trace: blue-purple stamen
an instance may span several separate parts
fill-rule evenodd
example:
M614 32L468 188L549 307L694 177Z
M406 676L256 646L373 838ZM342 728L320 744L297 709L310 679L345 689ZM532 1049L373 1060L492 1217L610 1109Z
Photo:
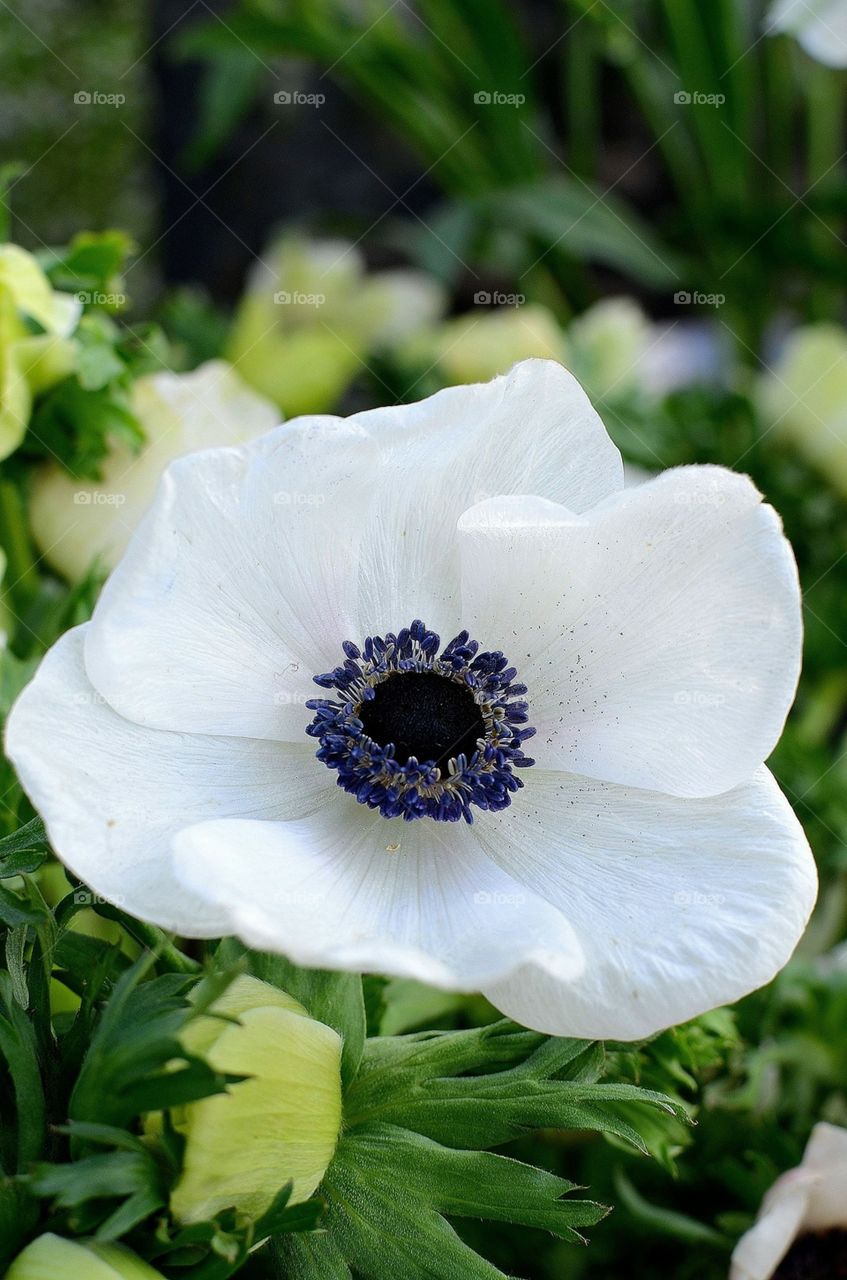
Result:
M402 817L406 820L429 817L439 821L473 821L472 806L491 811L504 810L523 783L512 771L534 764L521 747L536 731L528 725L527 686L515 682L517 671L500 651L479 653L479 645L463 630L440 651L440 637L417 619L398 633L368 637L360 647L348 640L341 645L346 661L331 672L314 677L316 684L341 696L334 699L312 699L305 705L316 714L306 732L320 742L316 757L338 773L337 785L386 818ZM383 738L390 734L396 741L377 741L373 734ZM417 677L401 684L404 676Z

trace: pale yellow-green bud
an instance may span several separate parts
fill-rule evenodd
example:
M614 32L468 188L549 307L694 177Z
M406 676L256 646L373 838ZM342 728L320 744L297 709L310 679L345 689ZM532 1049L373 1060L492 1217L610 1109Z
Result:
M213 1011L237 1022L205 1015L188 1024L182 1040L187 1050L205 1058L217 1072L251 1077L229 1087L229 1091L188 1105L174 1115L175 1126L186 1138L183 1173L171 1196L171 1211L180 1222L193 1223L208 1219L230 1206L256 1220L266 1211L284 1184L293 1179L292 1204L305 1200L317 1189L333 1156L341 1125L341 1039L335 1031L314 1019L285 992L249 976L239 976L213 1007Z
M760 378L756 391L756 398L765 427L789 442L813 465L819 468L833 486L847 495L847 331L837 324L822 323L798 328L789 338L775 368Z
M119 1245L98 1243L92 1240L74 1241L48 1233L37 1238L20 1253L6 1273L6 1280L161 1280L161 1273L155 1270L127 1249Z
M616 297L603 300L591 307L569 326L570 359L569 366L593 399L597 401L625 396L640 385L642 374L642 362L652 339L652 325L636 300L625 297Z
M33 398L72 372L75 361L75 346L69 336L76 326L82 306L75 297L54 291L46 275L32 255L15 244L0 245L0 458L8 456L22 440L31 415ZM31 323L45 332L34 332Z
M274 406L253 392L225 361L211 361L188 374L158 373L139 378L133 390L133 407L147 438L142 450L135 455L127 445L116 444L101 465L100 482L80 481L55 463L46 464L34 475L29 516L35 540L48 562L71 581L81 580L96 560L105 569L111 569L123 553L133 531L152 500L163 470L173 459L198 449L243 443L273 428L280 417Z
M361 253L349 242L341 240L309 240L298 234L286 234L271 247L251 274L235 318L226 353L249 384L274 401L287 416L331 411L370 353L395 346L411 334L441 318L447 302L442 286L417 271L399 270L367 274Z
M565 362L567 347L565 336L552 312L540 304L528 304L491 309L480 307L444 323L431 335L430 342L433 362L437 364L442 376L451 384L471 383L488 380L507 371L518 361L533 357L547 358ZM424 354L422 343L418 343L420 354Z

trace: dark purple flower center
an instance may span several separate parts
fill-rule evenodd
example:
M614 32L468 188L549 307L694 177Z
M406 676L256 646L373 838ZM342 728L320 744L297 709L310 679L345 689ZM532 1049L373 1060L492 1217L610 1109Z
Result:
M314 679L322 688L336 692L334 698L311 699L308 705L316 714L306 733L320 741L317 758L338 773L338 785L384 817L430 818L440 821L473 820L472 807L495 811L507 807L522 784L513 771L533 765L521 746L536 731L528 726L527 687L515 682L516 672L501 651L479 652L479 644L462 631L440 651L440 638L417 619L398 633L368 637L361 648L349 640L343 643L344 665Z
M811 1233L800 1237L792 1246L773 1275L773 1280L847 1280L847 1229L834 1229L821 1234Z
M472 692L468 686L429 671L395 674L373 688L374 697L362 703L358 713L366 734L382 747L394 743L394 760L404 766L412 756L420 761L432 761L443 771L451 758L463 754L470 759L485 735L485 724Z

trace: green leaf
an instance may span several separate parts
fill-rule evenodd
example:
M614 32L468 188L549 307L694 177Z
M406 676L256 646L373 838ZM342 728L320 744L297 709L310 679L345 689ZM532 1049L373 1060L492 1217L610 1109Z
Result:
M13 1096L0 1099L0 1114L5 1114L16 1135L15 1147L16 1154L14 1167L6 1172L21 1172L41 1154L45 1134L46 1112L35 1031L31 1022L16 1001L11 980L8 974L0 972L0 1057L5 1061L13 1087Z
M579 1229L598 1222L607 1210L595 1204L562 1199L574 1189L572 1184L552 1174L497 1155L447 1149L427 1139L388 1125L373 1125L346 1133L325 1181L328 1235L313 1239L292 1238L280 1248L295 1278L347 1276L349 1267L369 1280L399 1274L411 1280L451 1280L458 1275L476 1280L494 1280L502 1274L461 1241L443 1215L501 1221L548 1230L563 1239L580 1240Z
M87 391L99 391L126 372L126 365L114 348L117 335L107 318L94 315L85 317L80 325L78 333L79 342L76 359L76 375L82 388Z
M13 928L23 925L36 925L44 921L46 913L44 909L30 904L23 898L0 885L0 924Z
M620 1114L617 1103L640 1103L684 1118L686 1109L665 1095L629 1084L597 1083L603 1064L602 1048L590 1042L535 1036L506 1021L475 1032L440 1033L370 1040L360 1073L350 1094L346 1111L349 1124L378 1121L403 1126L449 1146L476 1149L499 1145L533 1129L548 1128L593 1130L615 1135L646 1154L647 1148L636 1128ZM505 1056L506 1069L479 1074L480 1067L499 1053Z
M132 409L127 387L123 386L123 379L95 390L86 389L75 376L61 382L38 401L23 448L32 456L58 458L72 474L92 479L99 479L99 465L115 442L119 441L131 448L136 448L144 442L143 430Z
M229 1080L213 1071L203 1060L186 1056L179 1039L179 1031L195 1012L186 995L197 979L181 974L167 974L143 981L156 956L147 952L120 978L103 1013L86 1054L70 1100L69 1113L71 1120L128 1127L139 1114L183 1104L224 1091ZM177 1070L172 1067L175 1060L183 1063Z
M88 291L95 293L110 293L135 247L131 237L123 231L113 229L100 232L83 232L76 235L68 246L38 255L54 286L71 292Z
M11 222L11 210L9 202L10 191L17 181L26 171L27 167L23 161L11 161L0 165L0 241L5 242L10 238Z
M485 196L477 203L483 220L495 226L505 226L537 237L544 247L538 256L542 257L555 246L574 258L611 267L642 284L655 288L667 288L679 280L681 268L675 254L664 245L626 203L616 196L598 190L565 174L553 174L538 182L499 190Z
M0 839L0 879L8 878L33 872L42 864L49 851L49 843L42 819L37 816L16 831Z
M692 1246L708 1245L723 1250L727 1249L730 1243L726 1236L712 1227L688 1216L661 1206L653 1205L643 1198L622 1170L616 1170L615 1188L623 1206L650 1233L678 1240Z

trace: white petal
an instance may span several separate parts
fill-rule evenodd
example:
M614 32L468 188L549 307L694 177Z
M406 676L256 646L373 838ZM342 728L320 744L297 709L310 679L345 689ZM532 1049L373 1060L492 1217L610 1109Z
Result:
M139 723L164 729L300 740L310 716L303 703L316 693L311 677L342 662L341 640L357 636L356 599L357 544L374 481L375 447L362 429L337 420L302 418L245 447L204 452L174 463L165 474L154 504L100 598L86 645L86 665L90 679L116 710Z
M740 1240L733 1251L730 1280L769 1280L797 1237L808 1232L818 1232L847 1227L847 1129L820 1122L815 1126L806 1148L801 1166L787 1172L778 1178L765 1197L756 1223Z
M581 517L546 501L506 498L481 504L461 518L463 616L466 627L490 648L502 648L529 688L530 721L538 730L530 752L542 765L683 796L713 795L740 783L766 758L778 740L797 685L802 637L800 595L793 555L774 512L747 478L716 467L685 467L626 490Z
M455 529L460 513L484 498L500 494L537 494L563 503L580 513L624 486L621 459L581 387L569 372L553 361L530 359L517 365L507 374L489 383L448 388L419 403L372 410L350 419L374 434L385 453L386 477L363 548L361 616L368 633L397 630L419 616L446 641L465 625L458 608L458 568Z
M766 18L765 29L767 34L783 31L793 34L807 53L812 57L826 65L839 68L847 66L847 7L842 0L778 0L772 6Z
M824 1231L834 1228L847 1228L847 1129L825 1123L818 1123L814 1129L803 1157L803 1168L816 1175L816 1183L811 1196L803 1228L809 1231Z
M258 949L283 952L302 965L358 971L371 970L417 979L449 989L475 990L524 962L536 966L557 982L574 978L582 969L582 954L563 915L491 862L480 850L475 828L429 821L386 820L337 790L335 798L307 819L285 822L209 821L182 831L174 844L177 870L190 890L206 897L214 910L227 913L227 929Z
M733 1251L729 1280L769 1280L802 1230L803 1222L814 1183L814 1176L799 1168L786 1174L771 1188L758 1221L741 1238Z
M226 929L227 912L210 907L209 900L188 890L174 878L170 853L170 839L180 827L208 818L233 815L274 818L303 813L320 804L327 791L327 773L314 759L311 746L169 733L143 728L116 715L90 684L82 664L86 625L67 632L46 656L34 678L13 707L7 724L6 749L30 798L44 817L54 848L66 865L98 894L140 918L186 936L218 936Z
M524 771L525 789L504 813L482 817L475 830L485 850L519 882L560 909L571 922L585 957L585 969L575 982L562 982L518 962L510 979L483 988L495 1006L524 1024L548 1033L589 1038L637 1039L739 998L769 981L788 960L801 935L816 896L815 864L799 822L768 771L763 768L749 781L726 795L709 799L684 800L537 769Z

